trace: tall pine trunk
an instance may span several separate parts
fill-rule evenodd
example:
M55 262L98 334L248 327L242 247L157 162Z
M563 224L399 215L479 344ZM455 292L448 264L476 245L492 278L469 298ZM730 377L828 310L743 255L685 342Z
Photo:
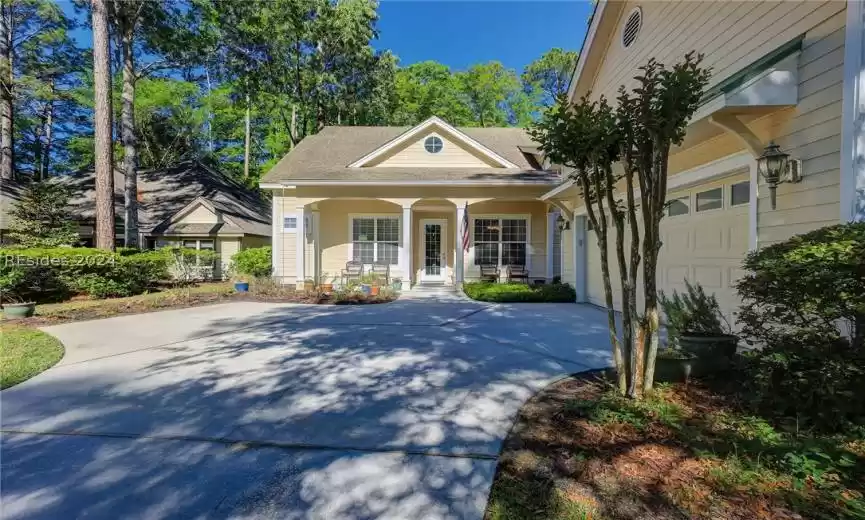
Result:
M247 93L245 98L246 102L244 145L244 171L243 175L245 180L249 178L250 160L251 138L251 102L249 93Z
M113 250L115 246L115 226L114 189L112 151L112 110L108 18L106 0L92 0L93 54L94 100L95 170L95 218L96 248Z
M135 128L134 107L136 77L134 59L134 23L127 21L123 25L121 39L123 66L122 80L121 133L121 139L124 151L123 163L124 177L124 241L126 247L137 247L139 234L137 188L137 178L138 146Z
M40 178L43 179L47 178L49 174L50 158L51 151L53 144L53 126L54 104L53 99L47 103L44 119L44 128L43 132L45 141L42 150L42 158L41 162L38 166L40 170ZM51 87L53 97L53 81Z
M14 97L13 64L13 0L2 0L2 12L0 12L0 179L14 179L14 140L13 121Z

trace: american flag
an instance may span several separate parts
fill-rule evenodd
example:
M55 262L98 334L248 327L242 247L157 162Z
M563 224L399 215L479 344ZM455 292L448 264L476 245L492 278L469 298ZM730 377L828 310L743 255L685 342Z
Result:
M469 251L469 222L468 209L468 205L466 202L464 209L462 223L462 246L464 251L467 252Z

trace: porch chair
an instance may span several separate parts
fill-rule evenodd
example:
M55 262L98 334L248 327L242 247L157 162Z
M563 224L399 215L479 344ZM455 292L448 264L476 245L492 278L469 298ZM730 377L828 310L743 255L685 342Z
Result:
M363 263L356 261L347 261L345 267L341 272L341 277L342 285L346 286L353 280L360 282L363 275Z
M510 282L513 280L518 280L524 283L529 284L529 273L527 268L523 265L508 265L507 268L507 281Z
M497 265L480 265L480 277L482 281L493 282L493 283L498 282L499 276L499 271Z
M371 274L384 278L384 285L389 285L390 282L389 277L390 266L387 262L375 261L371 266L370 274Z

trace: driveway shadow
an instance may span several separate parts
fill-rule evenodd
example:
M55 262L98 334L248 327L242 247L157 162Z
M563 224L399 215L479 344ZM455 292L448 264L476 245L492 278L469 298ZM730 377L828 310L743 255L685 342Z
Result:
M609 364L605 335L590 325L591 314L569 324L562 311L549 311L563 335L541 330L531 342L523 339L538 317L518 308L444 304L440 307L412 304L299 310L294 306L271 306L255 314L198 323L187 332L188 341L59 366L22 385L0 393L3 407L2 474L4 518L146 517L151 518L257 516L277 518L481 518L502 441L520 405L538 389L560 376ZM94 331L108 332L94 321Z

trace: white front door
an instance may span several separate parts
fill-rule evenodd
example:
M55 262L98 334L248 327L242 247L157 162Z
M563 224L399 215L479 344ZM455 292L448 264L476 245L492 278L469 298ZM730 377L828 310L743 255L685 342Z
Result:
M420 249L421 247L420 282L442 282L446 280L447 262L446 252L447 236L447 219L420 219L421 234Z

